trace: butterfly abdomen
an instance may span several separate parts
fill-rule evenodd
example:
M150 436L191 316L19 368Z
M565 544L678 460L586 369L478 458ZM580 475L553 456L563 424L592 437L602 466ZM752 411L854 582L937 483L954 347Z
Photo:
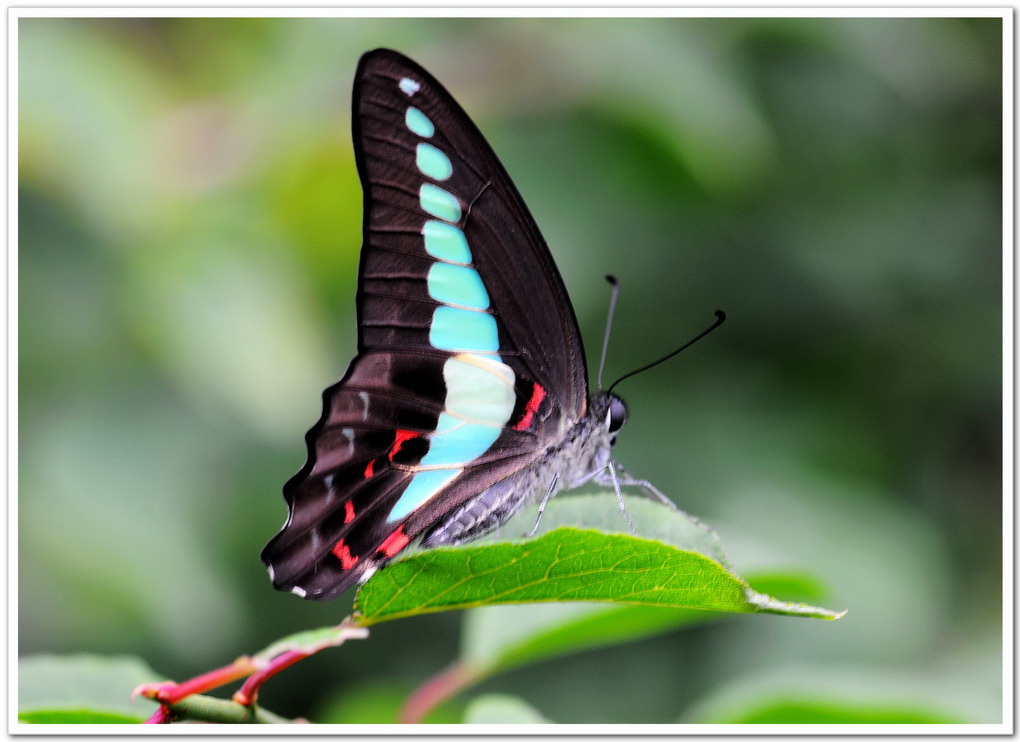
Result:
M492 486L457 509L426 534L421 545L429 548L442 545L454 545L471 541L497 529L525 505L540 485L541 469L530 467Z

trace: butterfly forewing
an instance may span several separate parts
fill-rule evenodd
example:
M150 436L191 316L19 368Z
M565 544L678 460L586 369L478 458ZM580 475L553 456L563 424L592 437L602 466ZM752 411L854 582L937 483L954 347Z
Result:
M393 297L428 298L425 277L429 267L393 259L387 252L431 262L436 258L422 249L424 239L447 259L454 261L464 253L460 237L451 227L459 228L491 302L491 310L499 326L502 356L508 364L519 358L522 373L542 385L568 415L580 417L587 401L586 365L577 323L562 281L546 245L520 195L481 133L455 100L426 70L396 52L380 49L363 56L356 78L354 136L365 197L364 247L361 278L362 316L361 350L404 341L413 333L397 329L378 331L376 323L400 312L401 327L428 321L432 311L407 309ZM389 269L398 278L385 288L376 279ZM419 163L428 171L445 179L424 176ZM427 352L430 346L424 337L419 347ZM447 223L445 216L460 218Z
M440 523L460 505L531 464L586 412L587 388L583 349L567 294L547 248L520 196L481 134L452 97L426 71L396 52L380 49L363 56L355 79L353 128L358 168L364 192L363 243L358 288L359 352L342 381L325 392L323 416L307 435L308 462L283 488L290 512L285 528L263 549L275 586L318 600L333 597L390 559L416 537Z

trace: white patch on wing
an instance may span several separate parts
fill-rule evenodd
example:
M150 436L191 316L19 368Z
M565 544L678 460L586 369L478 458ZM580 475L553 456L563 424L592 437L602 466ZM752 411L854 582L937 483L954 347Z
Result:
M378 566L372 566L365 569L359 578L359 583L364 583L373 576L378 569Z
M363 403L364 409L362 415L362 420L367 420L369 409L369 397L366 391L359 392L359 396Z
M307 595L307 592L302 588L298 586L291 587L291 592L303 598Z
M398 84L400 90L410 97L420 90L420 84L413 79L405 77L400 80Z

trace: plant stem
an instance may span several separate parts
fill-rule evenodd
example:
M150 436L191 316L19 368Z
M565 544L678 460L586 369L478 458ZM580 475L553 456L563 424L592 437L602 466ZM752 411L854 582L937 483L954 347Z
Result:
M429 679L412 693L404 703L398 714L398 723L413 724L421 723L430 711L458 693L481 679L482 674L471 666L461 663L455 663Z
M167 715L174 720L200 721L214 723L234 723L283 724L300 723L254 706L246 707L234 702L202 695L191 695L168 707L162 706L155 716ZM151 723L166 723L162 717L158 720L154 718Z
M202 720L229 723L293 723L260 709L255 716L245 713L246 708L254 709L259 689L270 678L302 659L330 647L341 646L347 639L368 637L368 629L355 623L349 616L340 625L296 633L276 642L253 656L242 655L229 665L213 670L181 683L166 682L148 683L136 687L131 697L140 695L158 701L162 707L144 723L156 724L169 723L184 715L199 713ZM217 688L244 677L249 678L229 702L197 694Z

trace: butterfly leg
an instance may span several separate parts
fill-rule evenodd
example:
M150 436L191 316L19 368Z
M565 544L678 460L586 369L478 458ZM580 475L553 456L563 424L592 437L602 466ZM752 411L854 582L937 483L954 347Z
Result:
M611 480L618 499L619 509L628 524L631 534L636 534L636 529L626 509L620 482L617 477L616 469L611 461L604 470L609 472L609 477Z
M677 505L649 481L636 479L627 473L622 465L614 464L621 485L638 487L646 493L653 496L671 509L681 514L703 531L710 533L715 533L714 529L704 524L696 517L679 508Z
M531 538L536 533L544 512L544 510L555 489L558 478L558 472L553 478L539 506L536 520L533 526L528 533L524 535L524 538Z
M627 473L623 466L614 462L613 466L615 467L621 485L638 487L657 499L672 510L679 511L677 505L649 481L636 479Z

